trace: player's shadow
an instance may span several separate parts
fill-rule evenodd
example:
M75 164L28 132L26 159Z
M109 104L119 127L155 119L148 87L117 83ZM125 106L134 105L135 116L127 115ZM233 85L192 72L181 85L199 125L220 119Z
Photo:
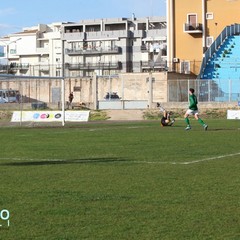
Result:
M32 161L23 161L4 163L0 164L2 166L35 166L54 165L75 164L94 164L105 163L124 162L129 160L127 160L116 158L89 158L87 159L72 159L60 160L62 159L56 160L50 160Z

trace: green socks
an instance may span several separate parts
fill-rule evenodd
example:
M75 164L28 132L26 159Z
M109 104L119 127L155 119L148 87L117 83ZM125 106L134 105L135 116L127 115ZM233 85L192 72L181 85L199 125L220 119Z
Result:
M198 118L198 121L203 127L205 124L201 118Z
M203 126L205 125L204 121L200 118L198 118L198 122ZM190 123L189 118L185 118L185 122L189 127L190 125Z
M189 118L185 118L185 121L188 126L190 125L190 123Z

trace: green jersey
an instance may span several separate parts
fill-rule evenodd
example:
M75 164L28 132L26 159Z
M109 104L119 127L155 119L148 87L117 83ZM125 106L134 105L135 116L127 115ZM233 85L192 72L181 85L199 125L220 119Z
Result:
M198 110L197 104L198 104L197 98L194 94L190 94L189 97L189 109L194 110Z

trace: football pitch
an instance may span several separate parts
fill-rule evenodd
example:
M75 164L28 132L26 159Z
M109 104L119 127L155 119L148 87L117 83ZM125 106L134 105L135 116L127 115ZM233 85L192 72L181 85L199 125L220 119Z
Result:
M173 127L161 127L158 121L82 123L77 126L53 127L5 127L0 129L0 179L1 183L0 194L0 239L102 239L129 239L133 240L168 239L227 239L236 240L240 238L240 120L207 120L209 127L208 131L204 131L202 127L191 118L192 127L191 131L184 131L185 125L183 120L178 120Z

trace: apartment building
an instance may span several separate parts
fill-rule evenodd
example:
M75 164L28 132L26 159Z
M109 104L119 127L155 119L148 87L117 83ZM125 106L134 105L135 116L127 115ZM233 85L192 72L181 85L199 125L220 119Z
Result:
M64 51L65 75L74 76L89 76L94 72L99 75L105 75L130 72L143 72L152 70L159 71L165 70L166 64L166 21L165 17L160 17L136 18L133 14L132 18L100 19L86 20L76 23L63 24L62 36Z
M134 72L161 71L166 69L167 44L166 27L166 17L156 17L136 18L134 15L130 18L103 19L83 20L76 23L63 23L43 24L25 29L21 32L12 34L4 38L0 39L0 43L4 48L4 53L1 58L9 59L5 65L1 65L2 71L14 74L41 76L69 76L73 77L78 76L90 76L94 73L101 75Z
M62 23L54 23L50 24L40 24L36 26L25 28L21 32L10 34L10 35L0 39L0 44L3 48L3 52L1 55L1 72L6 73L18 75L45 76L58 76L62 75L61 71L62 67L62 49L61 34L60 34Z
M182 73L192 73L198 75L200 70L203 57L205 52L215 40L226 26L240 22L239 16L240 0L167 0L167 18L168 28L167 32L168 40L168 65L170 70Z

